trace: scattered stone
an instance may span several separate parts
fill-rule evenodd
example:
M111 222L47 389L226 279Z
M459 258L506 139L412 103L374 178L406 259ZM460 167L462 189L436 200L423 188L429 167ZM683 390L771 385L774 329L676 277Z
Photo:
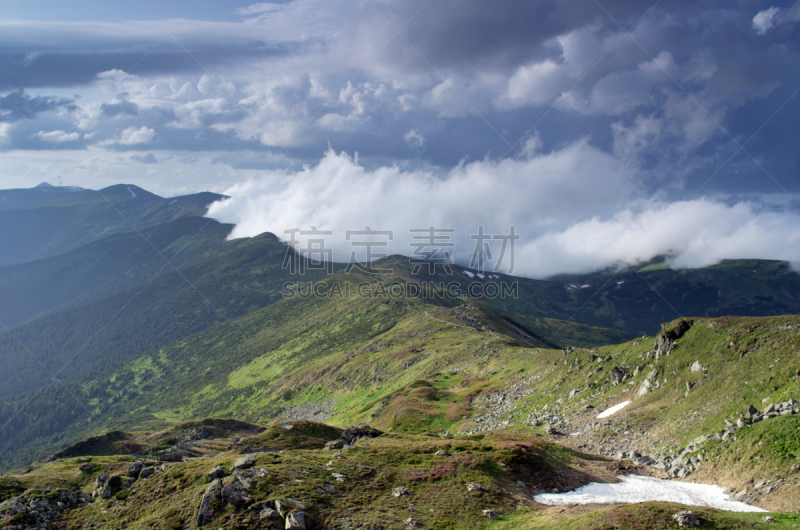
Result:
M393 489L391 494L396 497L406 496L407 495L411 495L411 492L407 487L401 486Z
M260 510L259 515L259 519L263 520L264 519L277 519L281 517L276 510L269 506L265 506Z
M747 409L746 412L747 415L752 416L756 415L758 412L758 410L751 404L750 404Z
M77 461L79 463L87 463L91 461L91 458L87 457L80 457L82 458L78 458Z
M485 510L482 510L483 515L489 518L494 520L499 519L499 516L493 510L487 509L483 509Z
M127 476L133 478L138 478L141 472L144 468L144 464L138 461L133 463L127 468L126 473Z
M469 483L465 485L467 486L466 487L469 492L486 492L487 490L484 486L478 483Z
M346 476L342 474L334 472L332 475L338 482L345 482L346 480Z
M208 472L206 475L209 481L212 481L219 478L222 478L227 475L225 469L221 466L216 466Z
M256 458L256 454L252 453L238 458L233 464L233 469L246 469L253 466L255 462Z
M305 512L301 511L296 511L288 514L286 518L285 529L288 530L306 530Z
M447 457L452 456L451 454L444 450L438 450L433 454L436 456L442 456Z
M422 523L421 522L417 520L412 518L409 518L404 521L406 528L418 528L422 527Z
M705 368L700 364L698 360L697 360L691 365L690 370L692 372L702 372Z
M696 527L700 526L700 522L698 518L690 511L683 511L675 514L671 517L678 523L679 527Z
M209 522L210 522L213 514L212 503L220 499L223 487L220 479L215 479L206 489L201 500L197 518L197 526L203 526Z
M771 516L764 516L763 519L765 522L770 523L774 523L777 521Z
M222 488L221 494L223 501L237 507L243 505L249 500L249 496L247 494L248 487L238 480L235 481Z

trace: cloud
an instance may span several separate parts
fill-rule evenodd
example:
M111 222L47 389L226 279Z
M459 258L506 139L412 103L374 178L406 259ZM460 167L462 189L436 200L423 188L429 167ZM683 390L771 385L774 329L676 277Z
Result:
M155 131L145 126L139 128L131 127L122 131L119 141L119 145L139 145L151 142L155 136Z
M458 166L442 174L423 170L404 170L397 166L381 166L371 170L359 164L355 158L329 150L316 166L297 172L268 172L266 177L245 182L226 191L232 198L212 205L208 215L222 221L237 224L231 237L250 237L269 230L283 238L284 230L313 226L334 230L339 243L335 248L341 260L349 255L344 241L345 231L367 226L377 230L393 229L397 235L390 251L407 254L409 229L433 225L457 228L458 256L468 260L471 252L470 237L482 225L498 234L515 224L519 233L531 237L549 228L566 226L578 216L610 215L632 198L637 187L630 173L612 157L581 141L557 151L528 158L478 161Z
M425 144L425 137L416 129L410 129L405 133L404 138L405 142L411 147L415 149L422 149Z
M727 258L758 258L800 262L800 213L769 210L751 200L728 204L706 198L672 202L645 198L634 182L634 176L615 160L582 141L558 151L512 160L474 162L456 167L442 176L423 171L404 171L395 166L367 170L351 157L329 151L316 167L307 167L297 173L271 173L269 177L240 184L224 192L232 198L212 204L208 215L222 222L236 223L231 238L254 236L267 230L287 239L283 231L295 228L329 230L334 234L325 238L326 246L333 249L335 259L347 261L353 248L344 238L346 231L369 226L374 230L392 230L395 235L386 252L412 255L410 228L454 228L452 256L457 263L468 266L475 246L471 238L482 225L488 234L508 234L511 225L520 236L513 273L538 279L561 273L583 273L624 263L632 263L667 254L676 267L702 267Z
M758 35L764 35L770 31L773 27L784 24L800 21L800 0L793 7L783 9L776 6L773 6L756 14L752 21L752 26Z
M143 155L131 155L131 159L144 164L157 164L159 161L155 155L151 152Z
M79 140L81 138L81 134L77 132L68 133L62 130L53 130L55 131L43 132L41 131L36 134L36 137L51 144L59 144L65 142L71 142Z
M140 112L137 104L123 99L115 103L101 103L100 108L101 113L104 117L127 116L136 116Z
M65 109L69 110L74 108L74 99L59 98L44 96L36 96L32 97L23 90L17 90L0 97L0 122L14 122L23 119L30 120L34 119L40 114L61 109Z
M637 210L626 209L608 219L595 218L577 223L562 231L549 232L528 243L523 243L518 253L521 272L537 276L547 276L562 273L582 273L621 263L631 263L648 260L660 255L669 255L674 267L681 268L705 267L725 259L770 259L800 262L800 214L795 211L772 212L762 211L760 205L750 202L741 202L731 205L704 199L670 203L651 202Z

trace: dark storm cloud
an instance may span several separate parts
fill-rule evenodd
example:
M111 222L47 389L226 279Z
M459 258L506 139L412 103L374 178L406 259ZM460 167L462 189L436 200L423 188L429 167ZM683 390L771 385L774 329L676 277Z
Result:
M104 117L112 117L120 115L136 116L139 112L138 105L132 102L124 100L114 103L102 103L100 107L101 113Z
M31 120L36 118L38 114L59 109L65 109L70 110L74 109L74 100L70 99L41 96L30 97L24 90L17 90L0 97L0 122L15 122L22 119Z

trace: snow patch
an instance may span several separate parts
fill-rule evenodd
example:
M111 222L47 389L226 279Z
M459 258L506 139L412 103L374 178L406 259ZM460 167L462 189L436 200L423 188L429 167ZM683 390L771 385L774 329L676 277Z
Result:
M474 274L469 271L463 270L464 274L466 275L470 278L474 278L475 276Z
M137 196L137 195L132 187L127 187L127 191L130 193L132 198L136 198Z
M477 276L482 280L486 277L482 274L478 273Z
M179 200L177 199L176 199L172 200L172 201L168 203L168 206L170 206L174 204Z
M607 409L596 416L597 419L605 418L610 416L622 409L626 406L632 402L630 401L624 401Z
M648 477L629 475L620 477L621 483L609 484L592 482L571 492L556 494L542 494L532 497L537 502L548 505L583 504L598 503L602 504L621 503L631 503L651 501L663 501L740 512L766 512L763 509L730 499L722 486L664 480Z

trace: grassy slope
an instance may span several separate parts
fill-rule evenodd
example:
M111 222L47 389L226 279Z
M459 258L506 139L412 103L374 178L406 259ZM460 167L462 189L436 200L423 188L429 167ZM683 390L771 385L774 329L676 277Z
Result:
M77 248L113 234L145 229L183 217L204 215L208 204L223 197L216 194L202 193L176 198L162 198L135 186L117 185L99 191L89 190L74 193L21 210L0 210L0 248L4 249L0 257L0 265L8 265L46 258ZM135 191L135 199L128 190L129 187Z
M300 404L336 400L330 423L346 425L365 420L390 434L353 453L335 469L355 479L327 497L314 489L330 475L322 465L331 455L309 447L285 456L277 466L269 456L270 478L259 491L264 499L290 495L310 502L312 519L332 529L344 516L391 527L408 514L407 502L386 501L391 486L408 485L414 492L415 515L435 513L426 521L444 528L475 528L484 523L479 509L492 508L504 515L497 527L544 528L662 528L680 507L655 503L588 514L539 511L512 484L526 471L529 483L544 483L558 475L546 472L531 480L531 469L549 469L539 461L509 472L508 463L517 458L503 451L531 442L541 460L543 443L526 437L543 433L525 421L529 413L558 409L569 426L593 417L602 408L632 397L644 377L656 368L661 387L641 397L590 433L593 441L618 443L632 432L645 433L634 442L646 452L681 447L696 436L721 431L724 418L735 419L748 403L775 402L798 396L800 317L697 319L668 356L654 360L652 338L590 350L562 351L529 347L503 327L505 321L471 304L448 308L416 300L343 298L288 299L184 340L75 388L90 400L93 422L67 434L74 437L91 430L162 428L181 420L209 416L235 417L262 424ZM739 431L735 442L706 444L704 469L691 479L714 481L737 488L752 478L791 479L772 495L758 501L765 506L785 506L799 495L792 479L800 452L796 415L767 420ZM67 527L80 528L84 521L132 524L135 513L148 513L142 520L155 529L168 519L179 525L192 518L195 493L205 486L200 474L217 461L201 459L159 479L126 499L109 501L106 511L72 512ZM476 427L476 415L490 411L491 397L525 381L518 389L532 389L499 417L508 421L508 428L452 439L446 434ZM705 510L710 528L747 529L758 517ZM443 468L428 454L441 447L467 458L454 468ZM545 453L559 457L561 469L580 468L581 456L547 445ZM462 493L463 483L473 480L490 484L490 494L476 502ZM248 513L228 510L218 525L244 527L255 524ZM615 365L640 374L614 387L608 377ZM40 480L63 463L55 462L30 473L31 480ZM798 521L788 514L778 516L787 528ZM697 359L706 370L692 373L688 366ZM587 439L555 437L555 441L581 443ZM685 398L686 381L697 383ZM227 463L235 457L222 454L217 460ZM597 408L588 412L580 410L590 404ZM569 399L572 388L581 392ZM353 282L368 278L351 276Z
M209 245L195 250L192 260L175 268L163 264L148 277L135 279L141 284L73 308L40 317L0 335L0 348L5 354L0 360L0 395L8 397L51 383L54 375L60 380L68 380L117 362L123 362L158 347L279 300L283 283L292 277L282 267L286 247L269 233L255 238L224 242L219 234L219 240L212 239ZM177 221L180 226L191 221L198 232L223 226L200 218ZM173 255L197 241L180 235L168 244L176 249L168 253ZM321 276L317 270L306 277L317 278Z
M0 267L0 297L4 302L0 308L0 320L5 326L12 327L29 320L42 313L65 309L86 302L88 298L101 298L146 282L159 272L183 265L209 251L220 251L232 226L201 217L185 217L136 233L115 234L51 258L27 263Z

